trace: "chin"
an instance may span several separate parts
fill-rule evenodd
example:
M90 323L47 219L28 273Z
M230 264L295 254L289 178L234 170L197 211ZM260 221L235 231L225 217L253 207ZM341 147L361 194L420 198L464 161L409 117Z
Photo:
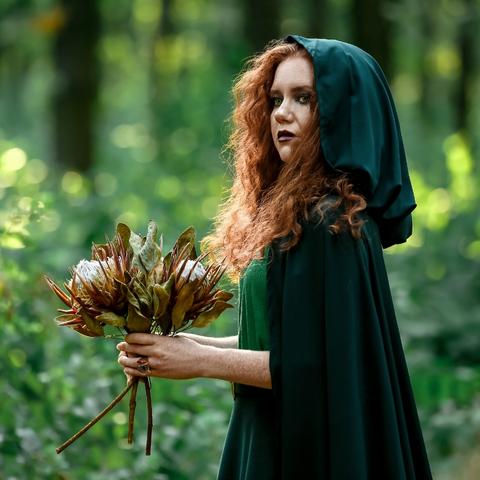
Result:
M290 149L286 150L286 149L281 152L279 152L279 156L283 163L284 162L288 162L292 155L292 153Z

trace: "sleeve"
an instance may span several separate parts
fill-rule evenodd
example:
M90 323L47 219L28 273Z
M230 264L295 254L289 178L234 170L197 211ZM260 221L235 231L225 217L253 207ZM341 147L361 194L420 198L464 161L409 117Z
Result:
M367 216L362 239L356 240L348 233L331 235L325 223L304 222L301 241L287 252L280 252L275 241L270 252L268 268L268 306L267 313L271 340L270 367L278 431L278 445L283 479L295 479L301 471L303 478L338 480L370 480L374 479L405 480L426 480L432 478L396 319L386 272L378 229L374 221Z

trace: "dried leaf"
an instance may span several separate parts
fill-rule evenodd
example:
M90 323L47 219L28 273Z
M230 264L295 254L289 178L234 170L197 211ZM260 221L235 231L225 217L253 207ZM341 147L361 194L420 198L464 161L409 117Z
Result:
M192 225L182 232L175 243L173 250L178 254L188 243L191 249L188 255L189 259L195 260L197 257L195 246L195 230Z
M144 242L144 239L139 235L132 231L130 231L129 244L132 248L133 252L138 255Z
M118 315L113 312L105 312L95 317L96 320L115 327L120 327L120 328L125 326L125 318L122 316Z
M73 319L78 318L78 315L74 314L65 313L54 318L58 322L64 322L69 321Z
M138 299L134 293L128 288L126 293L127 295L127 299L128 303L138 310L140 310L140 304Z
M128 307L127 324L126 326L129 333L150 333L151 321L139 312L133 305L129 303Z
M152 301L152 299L142 283L136 280L134 280L131 285L130 288L133 292L140 303L140 310L142 305L147 309L150 309Z
M80 325L84 325L84 323L83 319L79 316L74 316L72 315L70 319L62 321L61 320L58 324L59 326L63 326L72 327ZM58 317L56 319L58 322Z
M227 301L231 299L234 296L233 293L223 290L219 290L214 294L213 299L216 300L220 300Z
M176 275L174 271L170 276L168 280L162 284L162 287L166 290L168 294L171 294L174 284L175 286Z
M206 327L222 313L225 309L229 308L233 308L233 306L223 301L216 301L212 308L202 313L192 322L192 326L197 328Z
M168 312L168 309L160 318L156 319L156 323L160 328L161 331L163 335L167 335L171 333L172 329L171 316Z
M102 336L104 335L102 326L93 318L82 308L79 312L86 326L91 333L97 336ZM84 332L79 332L82 333Z
M169 274L171 273L170 271L172 259L172 252L169 252L163 259L164 268L168 275Z
M156 266L158 262L161 258L161 251L159 247L156 242L158 231L157 225L151 220L149 223L146 240L141 249L139 255L142 264L145 268L148 273Z
M126 224L120 223L118 223L116 229L117 235L119 236L122 241L124 246L127 247L129 246L129 242L131 234L131 230L130 229Z
M198 285L198 280L195 280L184 285L179 292L172 310L172 324L175 329L180 329L183 325L185 315L190 308L193 304L194 298L194 292Z
M162 285L156 284L152 286L152 291L154 311L154 318L160 318L165 312L167 308L170 299L170 295Z
M87 327L86 325L82 323L79 326L73 327L74 330L81 334L85 336L92 337L97 337L101 335L99 335L96 334L91 332ZM101 336L105 336L102 334Z
M47 283L49 287L65 305L71 307L72 305L71 299L56 285L54 281L47 276L45 274L44 278Z
M140 269L141 272L147 273L145 266L142 263L142 261L139 255L144 242L144 239L139 235L132 231L131 230L129 241L129 243L133 251L134 255L133 262L132 260L133 265Z

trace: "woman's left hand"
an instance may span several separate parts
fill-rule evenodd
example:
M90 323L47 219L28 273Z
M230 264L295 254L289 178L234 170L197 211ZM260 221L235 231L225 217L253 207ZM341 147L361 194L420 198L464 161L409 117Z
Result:
M153 334L134 333L126 336L125 341L118 344L116 348L125 354L118 357L118 363L123 366L126 375L143 377L152 376L174 379L187 379L202 376L201 361L201 354L205 347L195 341L182 336L165 336Z

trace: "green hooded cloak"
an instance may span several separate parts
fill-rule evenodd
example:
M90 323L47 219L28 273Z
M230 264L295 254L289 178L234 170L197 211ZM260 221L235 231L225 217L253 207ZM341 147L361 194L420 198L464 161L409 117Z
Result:
M269 336L272 390L236 385L237 396L222 459L219 478L227 480L293 479L350 480L428 480L432 478L396 319L383 257L383 248L406 241L412 230L411 212L415 207L396 110L387 82L377 62L367 53L355 46L340 41L289 36L285 40L303 45L313 59L319 111L321 145L325 160L336 170L350 172L369 207L360 216L365 220L361 239L354 239L348 231L333 236L327 228L340 212L330 211L322 221L313 216L308 220L301 220L302 234L298 244L286 252L280 252L281 239L274 241L265 258L265 299L254 282L259 282L257 263L256 276L248 269L241 289L245 292L251 282L250 295L258 317L263 313ZM241 320L246 326L256 315L243 315ZM259 349L254 343L240 347Z

